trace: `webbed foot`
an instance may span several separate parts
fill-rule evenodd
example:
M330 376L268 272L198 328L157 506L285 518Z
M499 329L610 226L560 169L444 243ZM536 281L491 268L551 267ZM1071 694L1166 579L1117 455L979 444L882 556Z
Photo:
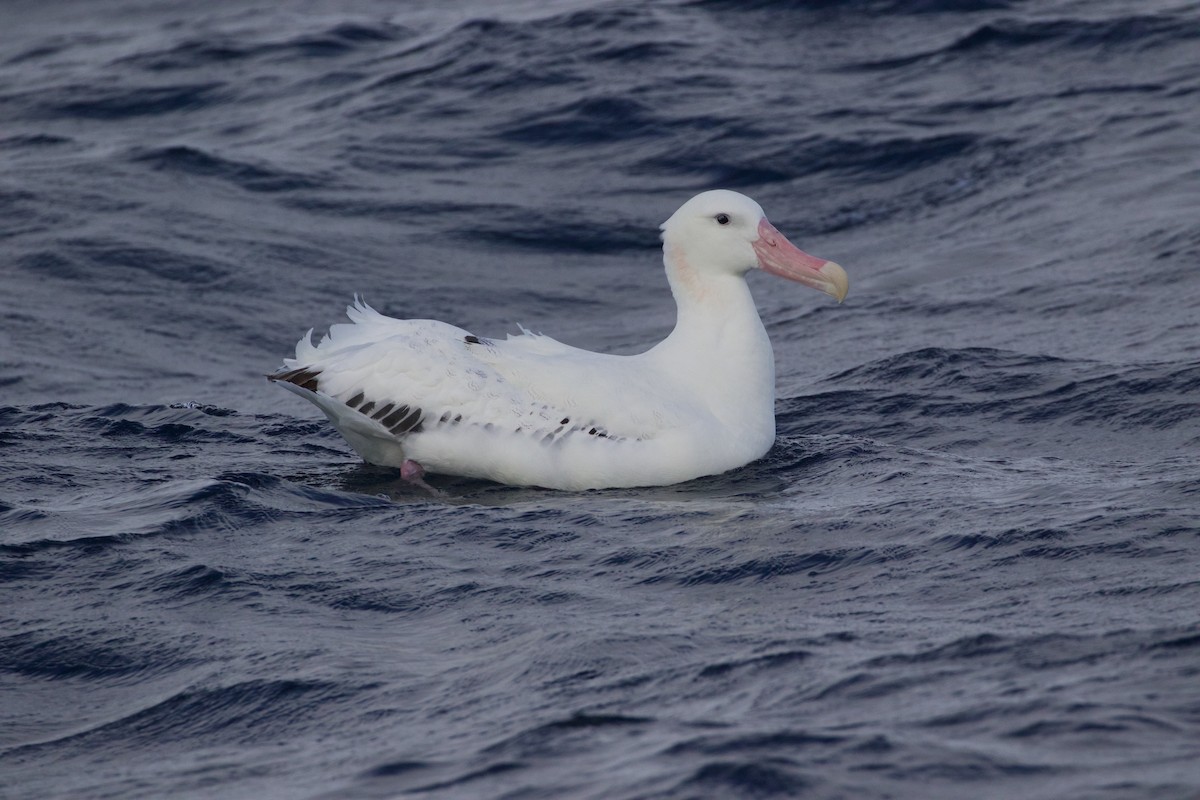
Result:
M427 483L424 479L426 473L424 467L417 461L410 459L406 459L400 467L401 477L405 482L410 483L423 489L436 497L445 497L443 492Z

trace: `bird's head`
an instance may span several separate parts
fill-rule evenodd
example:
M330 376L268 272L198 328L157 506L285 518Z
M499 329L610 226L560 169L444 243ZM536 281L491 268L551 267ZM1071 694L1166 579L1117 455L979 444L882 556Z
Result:
M841 302L848 291L848 276L837 263L809 255L793 245L768 221L759 203L742 194L727 190L710 190L697 195L683 205L661 226L665 252L698 273L742 275L754 267L823 291Z

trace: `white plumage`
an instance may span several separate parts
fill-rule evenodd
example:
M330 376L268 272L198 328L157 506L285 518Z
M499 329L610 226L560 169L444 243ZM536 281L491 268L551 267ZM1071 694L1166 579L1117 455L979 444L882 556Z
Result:
M767 222L757 202L735 192L716 190L693 197L663 225L664 265L679 309L676 327L664 341L640 355L624 356L591 353L527 331L500 341L477 337L458 327L432 320L401 320L383 316L358 299L348 310L350 323L335 324L317 346L306 334L285 366L269 378L317 405L367 462L434 472L566 490L670 484L739 467L764 455L774 440L774 369L771 348L743 276L756 266L822 290L841 300L848 289L845 273L837 264L808 256L794 247Z

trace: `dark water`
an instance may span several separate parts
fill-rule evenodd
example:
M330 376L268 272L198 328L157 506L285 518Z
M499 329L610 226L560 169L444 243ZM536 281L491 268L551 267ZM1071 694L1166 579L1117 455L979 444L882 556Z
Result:
M843 2L483 3L291 3L10 0L0 6L0 625L0 797L1011 798L1185 798L1200 795L1200 11L1192 2L865 0ZM582 347L631 353L667 333L673 310L660 267L656 226L694 192L719 186L748 192L801 247L845 265L852 287L846 305L760 275L753 282L779 362L778 444L765 459L737 472L670 488L565 494L442 478L447 502L409 491L391 471L363 467L315 410L262 380L307 328L335 322L356 290L388 314L445 319L491 336L525 324Z

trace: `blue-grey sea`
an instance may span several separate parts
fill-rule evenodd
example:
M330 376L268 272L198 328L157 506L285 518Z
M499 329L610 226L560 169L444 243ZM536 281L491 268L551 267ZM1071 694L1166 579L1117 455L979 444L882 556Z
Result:
M459 0L3 0L0 24L0 798L466 798L624 800L759 798L1101 800L1200 797L1200 4L1178 0ZM441 319L491 337L526 326L587 349L633 354L664 337L674 322L656 227L694 193L719 186L750 194L796 245L846 267L852 286L845 304L763 274L750 278L777 357L777 443L764 459L731 473L666 488L565 493L432 476L443 498L406 486L395 470L364 466L316 409L264 380L306 330L338 322L356 291L387 315Z

